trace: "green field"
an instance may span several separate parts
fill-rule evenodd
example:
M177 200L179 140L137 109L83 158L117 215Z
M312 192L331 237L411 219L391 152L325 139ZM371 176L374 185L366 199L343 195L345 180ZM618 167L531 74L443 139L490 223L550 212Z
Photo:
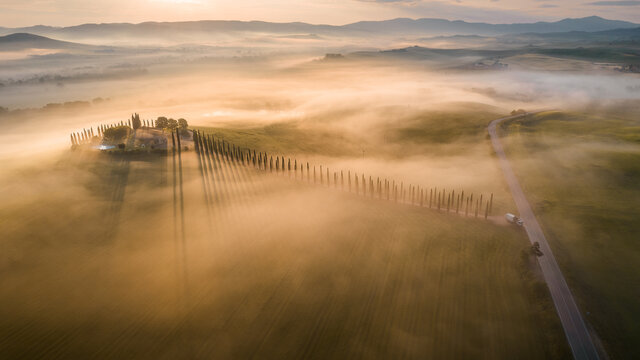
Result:
M640 297L640 276L635 266L640 260L640 224L638 220L638 200L640 196L640 124L636 118L623 111L610 111L603 113L547 112L505 124L508 155L549 239L552 248L586 318L603 341L610 357L622 359L640 357L640 347L636 340L640 335L640 309L637 304Z
M568 358L570 354L559 322L525 236L519 228L366 198L221 161L212 163L214 177L203 181L200 163L193 152L184 152L181 159L172 156L100 154L73 152L5 180L1 215L3 231L1 264L3 297L0 301L0 351L11 358L177 358L460 358L521 359ZM254 129L256 146L266 138L283 151L297 145ZM479 125L465 140L489 147ZM331 142L315 148L315 156L332 157ZM243 129L203 129L241 138ZM410 122L413 133L423 131L414 124L429 124L442 119L432 115L431 120ZM443 152L449 145L426 145ZM315 132L305 135L322 145ZM478 156L491 157L489 150ZM52 184L62 191L51 191Z

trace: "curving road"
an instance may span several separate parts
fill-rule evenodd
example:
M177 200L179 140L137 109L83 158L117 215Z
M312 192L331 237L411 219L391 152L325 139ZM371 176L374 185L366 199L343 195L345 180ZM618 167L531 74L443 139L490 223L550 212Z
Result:
M593 343L584 321L546 239L544 234L507 159L504 150L497 133L497 125L504 121L527 115L523 114L494 120L489 124L488 129L495 152L521 217L524 222L525 229L531 243L538 242L544 255L537 258L551 294L555 307L560 319L569 344L575 359L599 359L599 355Z

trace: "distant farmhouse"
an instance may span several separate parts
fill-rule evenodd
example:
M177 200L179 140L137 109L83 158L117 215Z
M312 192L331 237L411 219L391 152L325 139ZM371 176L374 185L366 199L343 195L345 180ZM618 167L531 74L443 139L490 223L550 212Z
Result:
M71 134L72 149L90 149L108 152L124 152L128 153L151 152L164 152L181 144L181 150L188 150L193 148L193 131L188 129L188 122L182 118L177 120L160 116L156 119L141 119L139 114L135 113L128 120L106 125L102 124L97 126L95 132L93 127Z

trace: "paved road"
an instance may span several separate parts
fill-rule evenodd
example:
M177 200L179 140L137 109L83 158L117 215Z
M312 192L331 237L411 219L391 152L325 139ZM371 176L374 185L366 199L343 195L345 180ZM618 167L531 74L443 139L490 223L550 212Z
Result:
M537 258L548 286L554 303L575 359L599 359L598 353L593 343L584 321L546 239L544 234L507 159L497 133L497 125L506 120L512 119L524 115L519 115L493 120L490 124L488 129L492 143L507 182L509 186L531 243L538 242L544 255Z

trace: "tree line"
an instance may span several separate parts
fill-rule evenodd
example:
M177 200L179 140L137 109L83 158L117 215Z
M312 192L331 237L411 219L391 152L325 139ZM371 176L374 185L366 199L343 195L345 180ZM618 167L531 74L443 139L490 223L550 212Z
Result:
M298 162L298 160L276 155L275 157L266 153L240 147L213 136L193 130L194 148L200 159L202 155L208 158L215 156L263 171L286 175L291 178L352 193L370 198L430 208L449 213L463 214L477 218L482 215L486 220L492 212L493 202L493 192L487 197L482 194L478 195L450 189L424 187L379 177L367 176L363 173L358 173L344 170L332 171L327 167L312 165L308 162Z

